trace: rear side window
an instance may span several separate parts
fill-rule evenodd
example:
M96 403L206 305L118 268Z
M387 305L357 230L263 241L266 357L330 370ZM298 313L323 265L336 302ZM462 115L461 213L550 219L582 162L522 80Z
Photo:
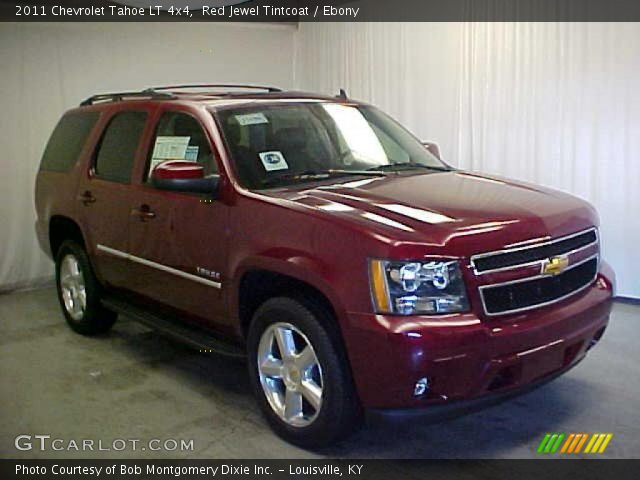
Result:
M130 181L136 151L145 125L147 114L143 112L123 112L116 115L111 121L107 127L98 148L95 163L95 175L102 179L125 183Z
M58 123L51 136L44 152L40 168L44 170L63 172L70 170L76 162L85 143L91 131L95 125L99 117L99 112L80 112L65 114Z

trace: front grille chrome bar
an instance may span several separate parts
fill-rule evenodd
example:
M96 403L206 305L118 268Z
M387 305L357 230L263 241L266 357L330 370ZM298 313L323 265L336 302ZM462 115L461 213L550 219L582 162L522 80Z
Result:
M599 238L598 231L595 227L565 236L546 241L524 246L510 248L484 253L473 255L471 258L471 266L475 276L506 271L521 268L533 266L539 264L542 270L544 262L548 259L550 255L541 255L546 250L551 250L556 245L576 238L582 236L593 240L566 251L555 252L550 256L557 255L561 255L568 256L595 246L599 245ZM530 254L533 260L515 263L495 268L483 268L477 264L495 257L505 257L511 254Z

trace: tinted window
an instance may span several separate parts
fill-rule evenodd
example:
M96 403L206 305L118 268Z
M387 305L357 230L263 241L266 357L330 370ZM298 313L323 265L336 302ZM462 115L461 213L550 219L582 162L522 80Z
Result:
M136 151L143 131L147 115L143 112L123 112L115 116L109 124L100 143L95 164L95 174L101 178L114 181L128 183L130 179Z
M328 102L272 105L231 108L217 113L221 126L241 183L246 186L257 189L283 186L299 182L308 182L313 179L321 180L329 177L365 175L389 171L412 170L423 172L446 170L447 166L434 156L412 135L396 122L375 108Z
M99 116L98 112L67 113L59 122L53 132L44 152L41 164L41 169L55 171L68 171L75 163L87 139Z
M151 172L160 163L171 160L183 160L197 162L204 166L205 176L217 172L217 166L215 162L205 133L198 120L187 114L176 112L167 112L161 118L158 124L154 141L151 151L147 171L147 179L151 176Z

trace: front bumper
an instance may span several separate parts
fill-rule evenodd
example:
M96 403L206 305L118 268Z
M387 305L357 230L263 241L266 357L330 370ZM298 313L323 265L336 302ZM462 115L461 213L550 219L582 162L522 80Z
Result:
M532 382L512 388L504 389L489 393L473 398L443 402L426 402L422 408L418 407L401 408L369 409L368 413L373 417L402 418L418 418L422 421L431 421L435 423L457 417L499 404L515 397L529 392L551 381L569 371L586 357L583 355L572 363L561 369Z
M594 284L584 291L557 304L518 314L488 318L469 313L435 317L429 316L414 316L408 317L366 314L349 314L347 326L343 330L356 387L363 407L374 409L395 409L416 408L519 391L567 370L582 359L590 347L600 339L608 322L613 288L613 274L605 265ZM418 397L413 396L414 383L421 377L429 378L429 389L425 395Z

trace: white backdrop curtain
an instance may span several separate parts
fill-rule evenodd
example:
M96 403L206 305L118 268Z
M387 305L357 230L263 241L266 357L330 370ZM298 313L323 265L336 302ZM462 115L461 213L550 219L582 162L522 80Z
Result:
M0 291L51 277L52 265L39 251L34 235L33 182L44 144L61 113L95 91L139 88L155 84L194 81L216 81L270 83L332 93L344 86L352 97L374 102L410 127L421 139L438 141L446 161L462 168L501 174L566 190L590 201L600 210L604 255L617 271L620 295L640 298L640 219L640 97L637 86L640 75L640 24L608 23L393 23L361 24L301 23L298 32L291 26L190 24L0 24L0 54L2 94L0 108Z
M295 85L306 90L337 93L344 86L351 97L373 102L397 118L421 138L439 143L445 160L461 168L499 174L568 191L593 203L600 213L604 256L618 273L618 295L640 298L640 90L640 23L389 23L355 24L333 23L303 23L297 36Z
M53 266L38 247L34 229L35 214L33 196L34 181L44 146L57 121L65 110L78 105L80 101L95 93L136 89L162 84L203 82L214 83L263 83L291 87L295 27L290 25L183 23L27 24L13 24L1 23L0 28L0 84L2 88L0 99L0 291L33 285L52 278Z

